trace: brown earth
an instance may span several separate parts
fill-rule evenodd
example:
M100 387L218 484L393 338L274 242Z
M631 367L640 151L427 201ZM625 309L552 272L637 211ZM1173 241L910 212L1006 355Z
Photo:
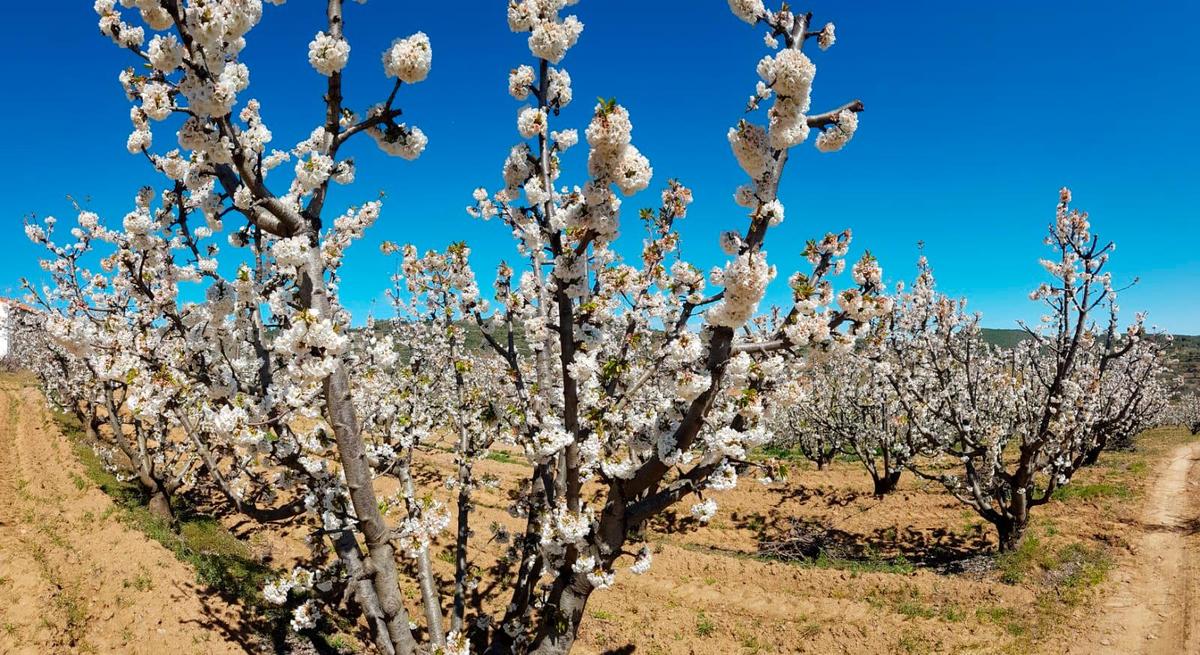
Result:
M1024 551L996 562L991 528L935 486L905 476L897 492L880 500L870 495L870 481L856 462L840 461L824 472L793 461L788 482L764 486L746 478L736 490L715 494L721 509L709 525L701 526L688 516L688 500L655 524L646 536L654 552L654 566L643 576L628 575L621 559L616 586L591 597L577 652L588 654L906 653L1124 653L1116 627L1128 624L1120 594L1128 586L1133 598L1162 600L1137 628L1143 640L1176 654L1197 638L1178 608L1195 598L1197 581L1186 576L1193 545L1188 514L1180 516L1178 466L1199 481L1200 468L1181 465L1200 451L1178 449L1188 436L1175 429L1144 434L1141 452L1105 454L1099 465L1081 472L1064 497L1038 509ZM66 441L51 425L37 392L11 385L1 387L0 459L0 653L219 653L258 652L240 646L236 613L194 582L195 576L164 549L106 516L107 497L87 485L79 491ZM518 453L480 462L477 473L495 477L496 486L478 493L474 563L486 569L502 549L488 542L490 523L520 526L506 511L509 493L529 469ZM304 525L266 527L229 517L230 530L264 550L272 566L286 569L307 556ZM796 564L762 557L759 548L783 535L795 520L832 527L823 540L826 557ZM452 454L435 451L424 458L416 477L422 487L449 501L439 483L452 468ZM452 567L444 553L453 546L445 535L434 547L436 572L446 584ZM142 591L137 579L141 570L152 572L153 588ZM378 480L382 497L395 491L394 481ZM482 599L486 607L505 602L503 593ZM83 607L83 620L70 621L71 607ZM71 462L57 467L39 466L45 462ZM1168 547L1152 541L1165 534Z
M40 393L7 377L0 381L0 655L55 655L80 653L146 655L238 654L247 652L235 639L240 630L236 612L214 595L197 586L194 572L162 546L122 524L113 514L112 500L82 478L82 471L67 442L52 421Z
M1200 482L1200 444L1190 444L1178 447L1163 466L1157 481L1149 495L1141 518L1143 533L1131 558L1109 582L1110 591L1087 639L1080 642L1071 652L1080 655L1097 653L1163 655L1200 652L1200 588L1195 562L1200 550L1200 508L1195 499L1195 489Z

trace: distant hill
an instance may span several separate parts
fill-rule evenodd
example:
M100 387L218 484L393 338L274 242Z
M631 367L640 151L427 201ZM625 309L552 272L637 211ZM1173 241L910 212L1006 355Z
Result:
M981 328L983 338L987 343L1004 348L1010 348L1014 347L1021 341L1029 336L1021 329L1007 329Z
M1175 335L1169 352L1174 360L1174 371L1183 378L1185 388L1194 391L1200 391L1200 335ZM1023 330L1014 329L980 328L985 341L993 345L1004 348L1012 348L1028 336ZM477 351L488 347L478 326L473 322L462 322L461 326L465 332L465 344L468 351ZM524 337L523 330L518 326L515 336L515 345L521 354L528 354L529 349ZM387 320L378 320L375 325L376 334L391 330L391 322ZM504 334L503 330L499 330L497 336ZM355 331L365 330L356 327Z
M1200 390L1200 335L1174 335L1168 352L1174 361L1172 368L1183 379L1185 388L1195 391ZM1028 336L1021 329L1007 329L981 328L982 336L988 343L1005 348L1011 348Z
M475 352L481 350L490 349L479 326L473 321L457 321L458 326L464 331L464 345L468 352ZM530 353L526 343L522 326L518 325L514 331L514 344L519 353L526 354ZM391 331L397 319L380 319L375 322L375 335L381 335ZM498 325L491 331L503 344L507 333L502 325ZM351 332L365 332L367 328L352 328ZM408 355L402 351L404 357Z

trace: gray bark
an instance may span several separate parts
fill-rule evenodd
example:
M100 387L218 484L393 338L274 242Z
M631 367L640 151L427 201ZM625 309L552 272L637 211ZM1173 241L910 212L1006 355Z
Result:
M401 595L390 531L381 513L373 485L373 475L368 461L359 423L352 401L349 378L340 356L323 384L327 417L332 428L353 508L358 521L358 529L365 540L373 588L384 620L378 625L385 626L395 653L411 655L417 651L417 645L409 625L409 617ZM325 285L323 260L320 249L313 246L309 252L302 280L302 301L306 307L319 311L322 316L332 316L332 308Z

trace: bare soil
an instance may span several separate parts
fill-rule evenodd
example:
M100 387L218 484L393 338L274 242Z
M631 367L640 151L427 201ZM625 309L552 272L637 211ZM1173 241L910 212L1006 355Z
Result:
M1141 535L1134 551L1108 585L1110 589L1090 632L1071 652L1080 655L1097 653L1163 655L1200 652L1200 591L1195 564L1200 548L1200 509L1195 498L1195 489L1200 482L1200 444L1187 444L1176 449L1162 466L1158 478L1149 495L1141 519Z
M212 594L196 585L196 573L157 543L123 525L115 516L110 498L87 482L66 440L53 423L40 393L7 377L0 381L0 655L52 655L81 653L147 655L176 654L233 655L247 652L238 641L238 613Z

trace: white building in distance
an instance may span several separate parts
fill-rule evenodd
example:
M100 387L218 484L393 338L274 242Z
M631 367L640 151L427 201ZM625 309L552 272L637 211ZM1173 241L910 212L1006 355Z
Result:
M6 298L0 298L0 360L5 358L9 355L10 345L10 341L12 337L12 322L15 318L17 312L33 312L31 308L18 301Z

